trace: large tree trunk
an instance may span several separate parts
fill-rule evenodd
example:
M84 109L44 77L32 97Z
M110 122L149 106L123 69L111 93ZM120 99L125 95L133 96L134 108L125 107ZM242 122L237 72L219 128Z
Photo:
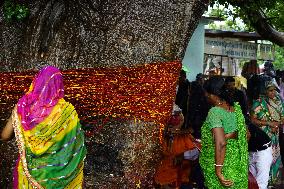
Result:
M129 65L174 59L182 59L188 42L202 15L207 6L208 2L201 0L174 1L170 0L146 1L108 0L104 1L100 0L82 0L78 1L74 0L67 1L61 0L42 0L38 1L30 1L29 6L32 13L24 23L5 23L2 16L0 16L1 50L0 62L1 64L0 71L5 71L33 69L37 69L47 64L57 66L62 69L86 67L106 66Z

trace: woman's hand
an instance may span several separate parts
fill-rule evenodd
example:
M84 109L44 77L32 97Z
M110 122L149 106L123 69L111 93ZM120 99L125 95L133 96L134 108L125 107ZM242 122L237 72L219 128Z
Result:
M238 135L237 132L233 132L231 133L225 134L225 138L226 140L229 139L237 139Z
M279 122L273 121L269 122L268 121L268 125L270 126L272 132L274 133L278 132Z
M7 122L5 127L3 129L1 133L0 140L7 141L12 139L14 134L12 122L12 116L10 116Z
M230 187L233 186L234 182L233 184L233 181L226 179L224 177L222 173L218 173L220 174L216 174L221 184L222 185L226 187Z
M251 134L249 130L248 131L248 127L246 130L247 130L247 141L249 141L251 137Z
M3 129L1 133L0 131L1 136L0 134L0 140L6 141L11 140L14 136L14 132L12 122L12 114L11 115L8 120L5 127ZM13 114L14 109L15 111L17 107L17 103L14 107L14 108L12 111Z

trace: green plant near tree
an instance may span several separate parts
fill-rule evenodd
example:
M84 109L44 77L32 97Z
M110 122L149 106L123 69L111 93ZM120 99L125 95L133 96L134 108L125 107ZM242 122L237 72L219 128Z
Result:
M28 17L29 13L29 9L25 4L11 0L5 0L4 4L3 9L4 16L7 21L13 21L17 20L19 21L23 20Z
M279 70L284 70L284 48L278 47L280 46L275 46L275 61L273 63L276 69Z

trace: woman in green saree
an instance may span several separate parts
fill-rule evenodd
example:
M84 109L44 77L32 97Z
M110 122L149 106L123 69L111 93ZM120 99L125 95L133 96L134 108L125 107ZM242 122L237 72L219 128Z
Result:
M231 99L229 98L230 96L226 90L224 90L224 78L212 77L204 84L204 87L207 92L206 94L208 101L212 106L208 113L206 120L201 129L202 150L200 157L200 164L204 173L206 186L210 189L221 189L225 188L244 189L248 188L248 149L245 121L240 106Z

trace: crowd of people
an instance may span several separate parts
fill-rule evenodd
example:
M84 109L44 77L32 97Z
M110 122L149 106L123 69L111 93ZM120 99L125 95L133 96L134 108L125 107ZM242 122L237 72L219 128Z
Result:
M205 76L201 74L197 74L195 82L188 82L184 77L180 77L178 89L175 104L180 107L186 107L185 111L182 111L184 118L184 125L180 128L183 132L187 131L191 133L191 139L193 143L201 142L201 150L197 161L201 169L198 171L192 169L189 178L193 178L192 175L197 175L197 179L191 179L186 188L194 188L192 184L199 180L205 183L196 185L195 188L220 188L236 188L265 189L274 187L275 182L280 179L284 147L283 140L284 106L282 94L283 92L283 85L280 74L277 78L271 62L266 62L263 73L258 72L242 73L246 78L242 77L222 76ZM190 146L183 151L184 157L187 152L191 152L197 146ZM179 180L174 188L183 188ZM239 84L246 80L249 86ZM187 89L188 95L180 96L182 90L184 95ZM182 69L180 76L185 75L185 73ZM196 161L190 163L196 167ZM168 183L170 187L173 182ZM163 182L162 186L166 186Z
M220 189L225 188L246 189L270 189L280 176L280 167L282 166L284 149L283 142L284 105L281 93L282 82L277 83L273 78L272 72L265 73L265 80L259 80L259 85L263 86L256 95L238 83L242 83L238 77L220 76L206 76L198 73L194 82L187 81L185 71L181 70L176 97L173 107L172 115L164 131L162 147L163 157L156 171L154 179L157 188L168 189L178 188L183 189ZM86 151L84 143L84 135L76 111L72 105L64 100L64 91L62 75L58 69L48 65L40 71L35 77L28 92L20 99L14 108L5 128L1 131L1 140L9 140L15 135L20 155L18 159L14 174L14 188L81 188L83 184L83 170ZM249 81L253 75L245 75ZM267 69L272 67L267 65Z

